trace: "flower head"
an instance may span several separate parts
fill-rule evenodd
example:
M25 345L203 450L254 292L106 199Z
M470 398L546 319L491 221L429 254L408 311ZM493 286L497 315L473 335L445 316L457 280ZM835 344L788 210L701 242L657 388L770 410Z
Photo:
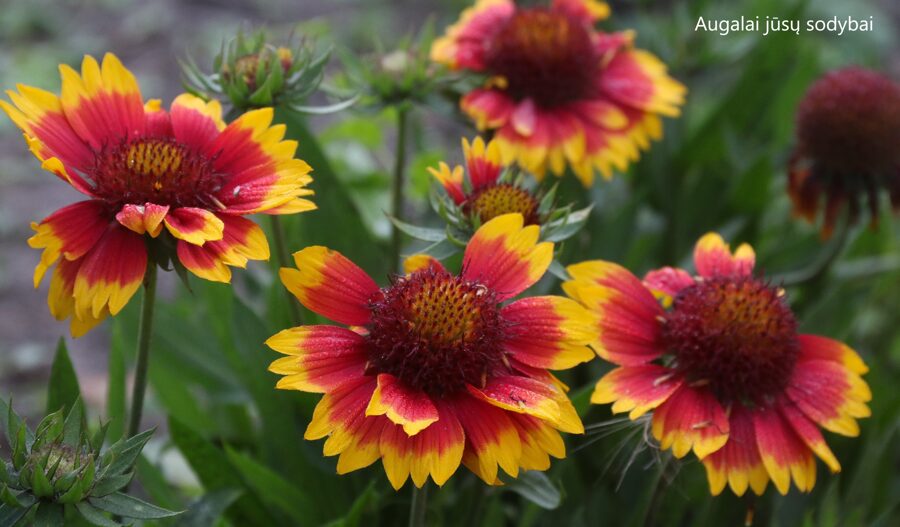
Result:
M614 168L622 170L662 134L660 115L677 116L685 94L685 88L667 75L665 65L648 52L633 49L633 32L608 34L595 30L595 23L609 15L608 5L594 0L553 0L548 7L520 8L511 0L478 0L431 48L432 59L451 67L485 74L489 77L485 85L468 93L461 101L461 107L475 122L479 130L495 130L504 164L515 161L541 178L549 170L560 176L568 165L585 185L590 185L598 169L608 179Z
M203 279L230 282L230 266L244 267L248 260L269 258L268 242L259 226L242 216L253 213L284 214L311 210L315 206L307 200L310 166L294 157L296 141L283 141L284 125L271 126L272 109L250 111L226 126L218 102L206 102L186 93L176 98L167 112L154 99L144 104L135 78L113 54L106 54L101 67L93 57L84 57L81 74L62 64L62 96L20 84L17 91L8 91L12 104L0 100L0 106L23 132L32 152L46 168L88 198L58 210L32 227L36 232L28 244L43 251L34 275L35 287L54 264L49 293L49 310L59 321L71 317L71 330L77 337L123 308L139 286L148 264L148 249L156 263L181 265Z
M467 245L461 274L452 274L435 259L422 255L411 257L405 264L406 275L396 277L382 289L362 270L341 255L324 247L310 247L294 254L297 269L281 269L282 282L308 309L351 328L330 325L302 326L283 331L270 338L266 344L287 356L272 363L270 370L283 376L277 387L324 394L304 437L311 440L326 437L324 455L338 455L337 472L344 473L367 466L380 459L393 486L399 489L410 476L416 486L422 486L429 476L441 486L462 463L489 484L499 483L498 466L515 478L519 470L546 470L551 456L561 458L566 453L559 432L583 433L583 427L563 388L546 369L566 369L593 357L587 344L594 337L591 315L574 301L554 296L529 297L506 303L537 281L549 267L553 243L538 242L538 227L523 225L522 215L508 214L486 222Z
M739 496L749 488L762 495L770 479L781 494L787 493L792 479L799 490L809 492L816 480L815 454L835 473L841 468L818 428L853 437L860 433L856 419L868 416L871 392L860 376L868 370L858 355L845 344L823 337L797 333L797 321L785 301L784 291L753 275L755 252L744 243L733 254L719 235L710 232L698 241L693 255L697 276L671 266L648 273L643 282L618 265L601 261L578 263L567 268L572 278L563 289L598 316L600 337L595 344L598 354L619 366L600 380L591 399L595 404L613 403L612 412L629 412L632 420L652 410L652 433L663 449L670 449L680 459L692 450L704 464L712 494L719 494L727 484Z
M796 212L810 221L815 221L821 196L825 197L823 235L830 236L841 209L849 206L850 222L858 218L862 196L867 198L872 225L878 221L880 191L886 190L895 211L900 211L900 127L900 84L876 72L857 67L849 67L826 74L810 87L800 104L797 113L797 145L789 165L789 190Z
M525 177L502 163L499 144L496 139L487 143L480 137L476 137L471 143L463 137L462 144L466 165L452 168L444 162L429 170L445 191L447 198L441 197L435 208L453 230L452 239L466 240L478 226L496 217L507 214L521 214L526 225L537 225L541 227L541 239L557 242L574 235L587 219L590 208L573 211L572 206L556 207L554 203L555 188L547 192L527 182ZM409 234L415 236L417 231L409 229Z

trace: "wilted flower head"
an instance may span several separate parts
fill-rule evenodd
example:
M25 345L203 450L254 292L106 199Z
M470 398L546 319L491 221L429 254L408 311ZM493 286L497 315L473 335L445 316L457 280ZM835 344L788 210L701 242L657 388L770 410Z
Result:
M293 47L276 46L269 43L265 31L260 31L249 37L242 32L225 44L214 60L212 73L204 74L197 65L190 61L183 65L185 84L190 91L203 98L222 97L227 99L239 111L270 106L296 107L306 112L305 100L318 89L323 79L330 52L318 52L310 40L302 39Z
M849 67L826 74L810 87L800 104L797 113L797 145L789 165L789 190L796 212L810 221L814 221L824 195L824 220L822 230L824 236L830 236L840 211L848 207L850 223L857 221L863 196L868 202L871 225L878 222L880 193L886 190L895 211L900 211L900 102L900 84L876 72L857 67Z
M122 490L131 482L139 455L152 434L152 430L117 442L106 449L102 449L107 427L103 425L91 438L87 433L81 402L76 402L66 417L61 409L45 417L33 433L5 401L0 401L0 417L12 457L8 463L0 459L0 503L5 525L15 525L17 519L36 516L55 519L61 526L66 513L78 515L90 525L113 525L112 520L104 513L112 513L120 517L135 519L157 519L173 516L178 513L160 508L124 494Z
M63 208L31 226L36 232L28 244L43 251L34 275L35 288L54 264L48 299L51 312L59 321L70 317L73 336L82 335L108 316L120 312L140 286L148 264L187 270L204 279L229 283L231 266L244 267L249 260L269 259L269 248L262 228L243 216L254 213L287 214L312 210L309 164L294 158L297 142L284 140L284 125L271 126L273 111L269 108L247 112L226 126L217 101L207 103L190 94L178 95L167 112L157 100L143 101L137 81L113 54L106 55L101 66L92 56L85 57L80 74L65 64L60 67L62 78L61 96L22 84L7 93L13 104L0 100L0 106L22 131L30 148L45 168L88 198Z
M485 74L488 78L483 87L472 90L461 99L461 106L480 130L495 130L504 164L516 162L541 178L548 170L560 176L568 165L585 185L590 185L597 170L609 178L614 168L622 170L663 133L660 115L677 117L686 89L667 75L665 65L653 55L633 47L634 32L602 33L595 28L596 22L608 16L608 5L594 0L552 0L549 6L520 7L512 0L479 0L432 45L431 55L434 60L450 67Z
M336 468L340 474L359 469L381 459L391 484L399 489L409 477L420 488L430 477L440 486L463 464L488 484L500 484L498 468L515 477L520 470L546 470L551 457L562 458L566 451L559 432L583 433L583 426L562 386L547 369L568 369L593 357L586 345L593 337L590 315L574 301L556 296L526 297L507 303L541 278L552 260L553 243L538 241L538 226L524 226L521 214L507 214L487 221L467 244L460 274L452 273L436 260L426 256L410 257L404 266L406 272L381 289L365 272L340 254L321 246L309 247L294 254L297 268L281 269L284 285L309 309L347 327L330 325L302 326L283 331L270 338L266 344L286 356L272 363L270 370L283 376L277 387L323 394L304 437L308 439L325 438L324 454L340 456Z
M857 419L869 416L870 389L861 377L868 369L856 352L843 343L820 336L799 333L797 320L786 302L784 290L753 274L755 252L743 243L734 253L718 234L710 233L699 239L694 252L695 275L669 266L646 274L643 282L622 267L607 261L588 261L567 267L572 279L563 285L565 291L597 315L599 339L595 343L597 354L618 366L599 380L591 400L597 404L613 403L612 412L628 412L632 420L652 411L652 433L662 449L670 449L678 459L692 451L705 464L711 492L718 495L727 485L739 496L749 488L762 495L771 479L780 494L788 493L792 480L798 489L808 493L816 482L815 454L835 473L841 468L818 428L848 436L859 435Z

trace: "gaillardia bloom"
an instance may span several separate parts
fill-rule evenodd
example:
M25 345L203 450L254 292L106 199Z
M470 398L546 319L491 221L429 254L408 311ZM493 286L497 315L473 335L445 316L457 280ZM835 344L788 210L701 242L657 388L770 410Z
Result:
M538 226L524 226L521 214L501 215L483 225L467 245L461 274L451 274L435 259L422 255L409 258L404 266L407 275L396 277L382 289L363 271L339 253L320 246L309 247L294 254L297 269L281 269L282 282L308 309L348 327L328 325L302 326L282 331L269 339L266 344L287 356L272 363L270 370L283 376L277 387L325 394L315 410L304 438L313 440L325 437L324 455L340 455L336 470L341 474L365 467L381 458L390 483L398 490L410 476L420 488L430 476L440 486L455 472L461 462L488 484L499 484L498 466L515 478L519 470L546 470L552 457L563 458L566 452L559 432L583 433L583 426L563 388L547 370L569 368L594 356L587 344L595 338L591 314L572 300L554 296L528 297L504 304L540 279L551 262L553 244L538 241Z
M462 142L468 176L468 181L464 177L463 166L457 166L452 169L442 161L438 168L429 168L430 172L440 183L453 201L466 217L475 218L482 223L504 214L517 213L522 215L526 225L540 224L540 197L533 192L519 185L501 179L504 169L501 159L499 146L496 140L491 141L486 145L481 137L476 137L471 144L464 138Z
M900 210L900 94L900 84L876 72L857 67L848 67L825 75L810 87L799 106L797 114L797 146L790 160L788 189L797 213L811 222L815 220L821 199L824 194L824 218L822 233L827 238L832 232L838 215L844 207L848 207L850 223L858 218L862 196L867 198L872 227L877 224L879 212L879 193L886 190L895 213Z
M553 0L549 7L520 8L511 0L479 0L432 46L432 59L455 69L463 69L489 76L486 84L466 94L461 102L462 110L473 119L479 130L495 130L504 163L516 162L541 178L548 170L560 176L568 165L585 185L591 185L596 169L609 178L613 168L622 170L663 133L660 115L677 116L685 95L685 88L667 75L665 65L651 53L633 48L633 32L607 34L596 30L595 23L609 15L608 5L592 0Z
M270 251L261 228L242 216L253 213L284 214L311 210L315 206L307 200L310 166L294 157L297 142L283 141L284 125L271 126L272 109L248 112L227 126L222 122L220 105L185 94L177 97L167 113L155 99L144 104L135 78L112 53L106 55L101 66L89 55L83 61L81 75L66 65L60 66L62 81L61 96L20 84L17 91L7 91L13 105L1 100L0 105L22 131L33 153L47 169L89 198L60 209L32 227L36 232L28 245L44 250L34 275L35 287L54 263L48 299L51 312L59 321L70 317L72 333L77 337L123 308L140 285L148 264L148 248L161 265L173 258L202 279L229 282L231 266L244 267L249 259L267 259Z
M669 267L648 273L643 282L616 264L600 261L581 262L567 268L572 278L563 289L598 315L599 338L595 345L599 355L619 366L599 380L591 400L595 403L613 403L612 412L629 412L633 420L652 410L652 435L679 459L692 450L704 464L712 494L719 494L727 483L738 496L749 488L762 495L770 479L781 494L788 492L792 478L798 490L809 491L815 484L816 468L814 453L835 473L841 468L818 428L853 437L860 433L856 420L869 415L870 390L860 376L868 370L858 355L845 344L819 336L798 334L796 319L785 301L783 291L752 275L756 255L750 246L743 244L732 254L720 236L711 232L699 240L693 253L697 276Z

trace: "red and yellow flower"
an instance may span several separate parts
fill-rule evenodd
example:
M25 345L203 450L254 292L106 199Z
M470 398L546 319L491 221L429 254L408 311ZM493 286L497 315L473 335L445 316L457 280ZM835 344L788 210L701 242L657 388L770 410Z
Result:
M848 209L850 223L857 221L864 198L869 211L871 227L877 226L882 191L886 192L894 212L900 212L900 133L900 84L877 72L857 67L848 67L828 73L811 86L800 103L797 112L797 144L789 163L788 189L796 213L811 222L815 221L820 207L824 208L823 237L830 237L841 210Z
M303 161L294 158L297 142L284 140L284 125L271 126L272 109L247 112L226 127L217 101L207 103L187 93L176 98L167 112L156 99L144 103L136 79L113 54L107 54L100 65L93 57L85 56L80 73L65 65L60 66L62 81L61 96L23 84L7 92L13 104L0 100L0 106L22 131L33 154L48 169L88 198L60 209L32 227L36 232L28 244L43 251L34 275L35 287L54 264L48 300L51 313L59 320L70 318L74 336L85 333L109 315L118 314L139 287L148 264L148 244L171 245L181 264L202 279L230 282L230 266L244 267L248 261L269 258L268 242L259 226L242 216L254 213L285 214L315 209L307 199L310 167Z
M479 130L495 130L504 163L516 162L541 178L548 170L560 176L568 165L585 185L590 185L597 170L609 179L613 169L624 170L650 142L662 136L661 116L677 116L687 90L668 75L665 66L655 55L633 47L634 32L607 33L595 29L596 22L609 16L608 5L594 0L552 0L549 7L520 8L511 0L478 0L431 48L432 59L455 69L463 69L488 75L487 83L463 96L461 107L474 121Z
M381 289L364 271L338 253L321 246L309 247L294 254L297 267L281 269L282 282L308 309L346 326L318 325L296 327L277 333L266 344L287 356L272 363L270 370L283 376L277 387L324 394L304 435L309 440L325 438L324 455L338 455L337 471L342 474L368 466L380 458L392 486L399 489L409 477L420 488L430 477L440 486L463 464L489 484L499 484L498 467L515 478L519 470L546 470L552 457L563 458L566 452L559 432L582 433L584 428L561 384L546 370L569 368L594 356L587 344L595 338L592 316L574 301L556 296L526 297L505 304L540 279L551 263L553 243L538 241L538 226L524 226L521 214L500 215L482 226L468 243L460 275L451 274L437 260L420 254L405 263L406 274Z
M599 338L594 345L599 355L619 366L598 381L591 401L598 404L613 403L612 412L628 412L633 420L652 410L652 433L663 449L670 449L678 459L693 451L704 464L712 494L719 494L727 484L739 496L749 488L762 495L770 479L781 494L788 492L791 480L800 491L810 491L816 480L815 454L835 473L841 467L824 440L819 428L854 437L860 432L856 420L868 416L871 392L861 377L868 369L858 355L844 343L818 336L797 333L797 323L784 298L784 291L752 275L756 254L746 243L732 253L719 235L710 232L698 241L693 255L697 276L671 266L648 273L643 282L617 264L601 261L578 263L567 268L572 278L563 289L598 316Z
M462 141L468 179L464 178L464 168L458 165L451 169L445 162L441 162L437 168L428 168L431 173L466 217L473 217L482 223L504 214L517 213L522 215L526 225L540 224L540 199L535 193L502 178L505 168L501 160L500 149L497 140L492 140L486 144L481 137L477 137L470 143L465 137Z

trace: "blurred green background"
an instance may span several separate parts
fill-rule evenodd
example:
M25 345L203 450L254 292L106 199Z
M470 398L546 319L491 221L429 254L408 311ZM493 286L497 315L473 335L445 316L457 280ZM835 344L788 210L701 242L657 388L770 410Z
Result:
M597 203L587 228L562 249L563 264L596 257L618 261L639 274L664 264L688 265L693 242L709 229L756 246L759 268L775 278L813 266L831 247L819 239L817 227L793 219L785 189L785 167L793 142L793 112L807 85L824 71L849 64L868 66L900 79L900 3L893 1L696 0L612 2L613 16L600 25L605 30L637 29L637 45L658 54L690 91L682 118L666 121L666 136L628 172L585 191L570 176L562 182L563 202ZM847 247L825 277L787 290L803 330L843 340L858 350L873 370L866 378L874 390L873 417L863 422L860 438L826 437L844 467L838 476L819 465L819 482L812 493L778 496L771 487L763 498L709 497L702 466L690 460L660 469L658 453L640 438L640 428L613 420L607 408L586 405L593 382L609 368L598 360L565 375L589 432L585 437L568 437L569 458L553 466L546 479L530 479L503 489L487 489L462 469L431 501L429 525L741 525L749 507L755 511L755 525L900 526L900 397L894 383L900 374L900 223L884 211L879 231L853 228ZM334 459L321 458L321 444L301 440L317 395L277 392L265 366L276 356L260 343L289 322L273 264L257 263L236 274L234 289L195 280L192 295L166 274L151 365L151 392L145 424L161 426L140 466L141 491L163 506L182 510L201 495L201 483L218 498L230 488L242 492L226 525L404 524L411 488L393 493L379 465L340 479L334 473ZM207 69L222 41L242 29L269 28L275 42L292 34L313 34L319 43L369 58L379 46L389 51L404 34L416 32L432 16L440 33L468 3L459 1L257 1L8 0L0 5L0 87L11 88L18 82L59 91L58 63L78 64L84 54L116 53L138 77L144 95L169 101L181 91L178 59L189 55ZM12 394L18 411L34 418L42 412L53 347L68 328L49 317L45 286L34 292L30 280L39 253L26 247L30 224L79 196L38 166L11 122L0 118L0 397ZM319 141L302 141L299 154L314 166L322 210L287 221L292 251L315 239L346 250L384 284L389 225L381 212L388 209L394 133L391 110L358 108L309 121ZM69 345L84 397L95 416L121 415L136 330L137 297L119 318ZM442 159L460 163L459 136L475 134L446 100L412 111L407 220L436 225L426 201L430 181L424 168ZM705 34L692 30L699 16L715 19L762 15L802 19L874 16L875 31L849 34ZM550 278L535 287L559 291ZM328 68L336 76L342 67L336 57Z

